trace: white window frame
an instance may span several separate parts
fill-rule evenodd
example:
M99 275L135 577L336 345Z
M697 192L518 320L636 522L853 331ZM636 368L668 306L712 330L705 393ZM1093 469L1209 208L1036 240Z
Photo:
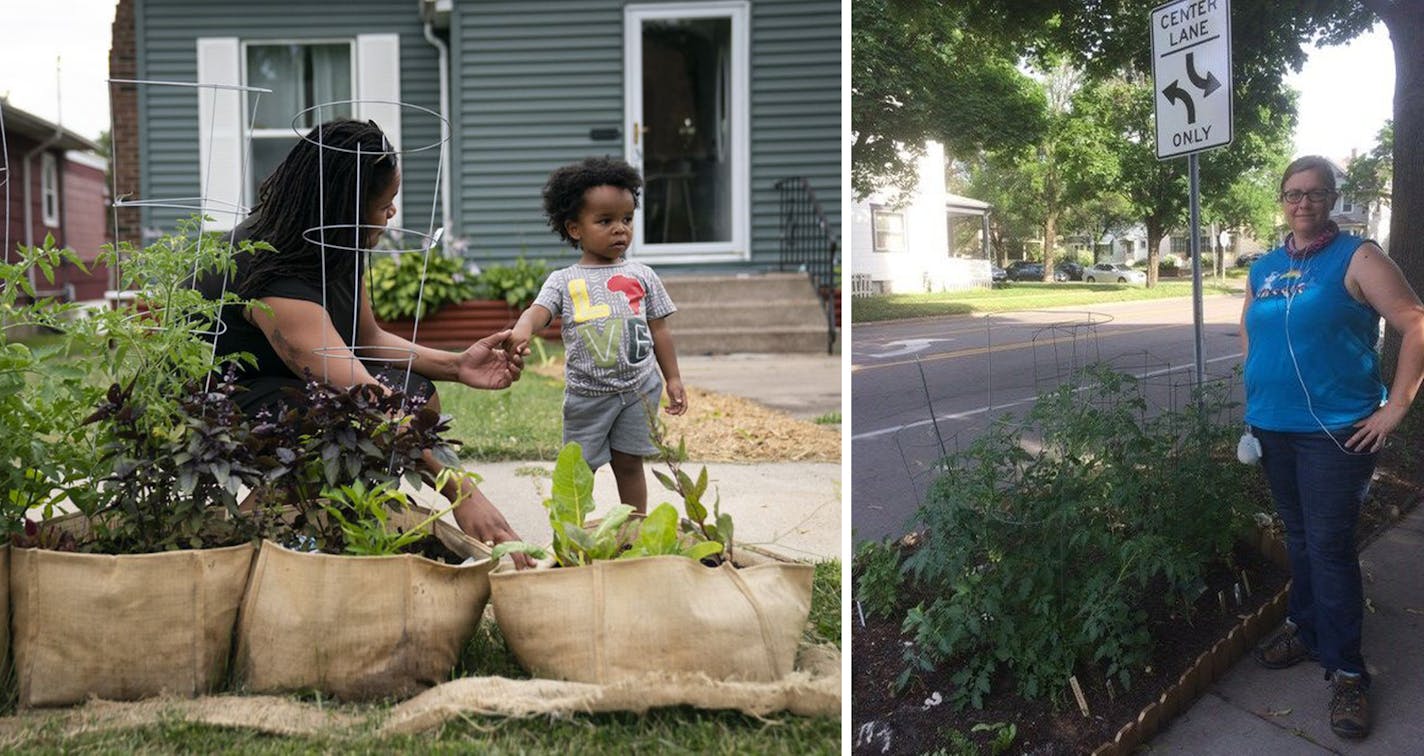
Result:
M46 226L56 228L60 227L60 198L58 161L53 153L46 151L41 154L41 191L40 189L43 221Z
M248 85L249 80L248 61L250 48L258 46L275 46L298 45L305 46L328 45L346 45L348 49L348 63L351 98L358 99L358 86L357 51L355 41L352 37L335 38L244 39L239 43L241 83ZM290 138L298 135L288 124L278 128L248 128L252 117L249 107L250 97L243 96L241 108L246 166L248 175L243 188L244 203L250 207L255 205L256 199L255 187L263 177L252 176L253 166L252 140L267 138ZM359 115L353 110L352 117Z
M250 207L251 183L243 174L251 172L246 93L241 90L246 79L246 44L352 44L352 99L363 102L352 115L359 120L376 119L395 149L402 149L401 113L400 103L401 54L399 33L383 34L361 34L337 38L308 38L240 39L236 37L201 37L196 40L198 84L207 85L198 89L198 172L200 191L209 202L208 214L215 219L204 226L208 230L229 230L242 216L230 209L240 203ZM396 213L389 226L402 226L402 195L395 197Z
M908 248L908 233L906 213L902 210L897 210L884 206L872 205L870 224L872 248L875 253L885 253L889 254L906 252ZM900 229L899 234L902 243L900 248L882 247L879 242L879 231L876 224L877 218L882 216L898 216L900 220Z
M634 3L624 6L624 55L625 157L642 173L641 141L635 131L643 122L641 90L641 23L646 20L695 18L728 18L731 23L731 60L729 102L733 112L730 127L733 167L731 179L731 237L729 241L709 242L646 244L644 202L635 212L635 235L628 257L651 263L706 263L751 260L750 156L750 5L742 0L722 0L712 2Z

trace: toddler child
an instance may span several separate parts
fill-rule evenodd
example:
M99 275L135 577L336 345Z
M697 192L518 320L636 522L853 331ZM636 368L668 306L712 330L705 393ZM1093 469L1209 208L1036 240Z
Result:
M643 181L634 167L619 159L591 158L554 170L543 190L544 209L552 229L581 253L578 263L550 274L531 307L521 315L508 341L513 354L527 354L530 335L562 316L561 334L565 348L566 389L563 410L563 442L578 441L591 469L610 462L622 502L645 513L647 496L642 458L658 451L652 442L649 411L656 412L665 381L670 415L683 415L687 405L671 334L665 321L676 309L655 272L649 266L624 258L633 236L633 219Z

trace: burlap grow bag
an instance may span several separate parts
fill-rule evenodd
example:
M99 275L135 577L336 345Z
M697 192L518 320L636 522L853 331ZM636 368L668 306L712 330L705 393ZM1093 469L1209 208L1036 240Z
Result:
M739 569L726 564L712 569L685 557L665 556L594 563L589 566L520 572L502 571L491 576L494 611L501 631L520 663L536 677L605 684L640 678L650 672L700 674L716 680L777 681L792 671L799 641L810 612L813 566L794 564L768 564Z
M74 704L93 696L111 700L132 700L162 694L193 696L215 690L224 680L239 606L251 566L254 546L244 544L225 548L132 555L83 554L24 548L11 549L10 595L12 600L13 642L19 706L28 707Z
M254 692L320 691L347 701L408 696L447 680L477 625L490 594L488 575L495 565L473 540L445 521L436 522L435 533L446 547L463 557L475 556L477 562L464 566L448 565L410 554L376 557L344 556L296 552L267 541L262 544L239 621L236 670L244 686ZM415 509L391 514L391 523L407 528L425 517Z

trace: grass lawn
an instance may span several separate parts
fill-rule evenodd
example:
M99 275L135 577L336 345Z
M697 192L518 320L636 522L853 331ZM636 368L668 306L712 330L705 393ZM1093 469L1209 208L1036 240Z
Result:
M555 460L562 445L562 408L564 385L561 380L536 373L531 367L559 358L563 353L562 343L536 339L530 344L534 352L526 358L526 368L519 379L511 388L498 391L477 390L452 382L440 383L439 388L443 412L453 416L451 437L464 441L461 457L492 461L515 460Z
M511 388L498 391L477 390L455 383L439 384L442 412L453 415L451 438L462 440L461 456L490 461L513 460L555 460L562 445L562 423L561 410L564 391L563 382L527 370Z
M647 715L625 714L582 715L565 719L535 718L521 720L471 716L452 721L437 730L419 735L384 738L286 737L173 720L126 730L64 736L57 727L36 722L9 753L93 752L98 753L180 753L233 752L266 754L309 753L383 753L398 752L522 754L540 753L618 754L680 752L720 754L840 754L840 719L775 715L764 720L732 712L717 712L681 707L651 711ZM840 647L841 562L829 561L816 565L812 608L806 641L828 642ZM493 623L485 621L468 649L459 674L524 677ZM334 706L351 714L380 714L380 706Z
M924 294L899 294L853 298L851 306L852 322L859 323L956 314L1006 312L1064 306L1089 306L1102 303L1192 296L1191 280L1162 280L1153 288L1111 283L1103 284L1014 282L1000 288ZM1218 284L1204 277L1203 290L1206 294L1234 293L1240 290L1240 285Z

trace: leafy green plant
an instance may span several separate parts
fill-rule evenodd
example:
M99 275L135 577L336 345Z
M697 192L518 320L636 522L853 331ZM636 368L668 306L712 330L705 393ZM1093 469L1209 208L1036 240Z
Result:
M1031 447L1023 441L1024 428L997 425L962 452L949 456L917 516L927 530L924 545L904 558L903 572L919 591L933 597L906 611L902 629L913 642L904 649L905 668L898 683L953 660L954 703L978 707L1000 677L1009 678L1019 694L1029 699L1060 692L1069 675L1099 674L1126 688L1148 657L1150 641L1141 607L1148 591L1164 593L1187 612L1204 585L1203 576L1209 564L1230 561L1233 541L1250 519L1249 505L1221 497L1221 492L1242 490L1247 469L1231 461L1236 424L1229 421L1229 386L1211 386L1184 409L1149 414L1140 382L1099 367L1040 399L1029 416L1042 442Z
M475 282L475 299L501 299L512 307L518 308L526 306L535 299L550 271L548 264L542 260L531 262L520 256L512 265L493 264L483 267Z
M428 252L414 251L380 257L371 265L370 276L372 306L378 318L388 321L403 319L422 318L444 306L476 298L476 280L466 272L463 260L445 256L435 247Z
M422 472L425 452L449 469L458 468L457 441L444 439L450 419L429 408L425 399L363 383L342 390L309 377L304 387L289 391L291 400L279 412L263 411L257 415L252 432L252 449L263 475L260 526L265 536L283 544L308 543L327 553L341 553L345 540L339 520L322 516L321 492L360 482L369 489L382 482L397 483L402 478L415 487L426 483ZM296 509L296 518L282 516L284 506Z
M654 475L664 488L682 498L687 516L680 524L684 532L698 535L711 542L724 544L723 558L729 562L732 558L732 547L734 532L734 523L730 514L720 511L720 493L715 494L710 514L704 501L709 481L706 466L701 469L695 481L681 469L681 463L687 459L685 438L680 438L675 448L665 438L665 426L657 415L655 407L649 407L650 438L658 452L658 457L669 467L669 474L653 469Z
M581 566L595 561L659 555L677 555L699 560L722 552L723 544L705 539L690 533L680 533L678 511L670 503L661 504L640 521L631 517L634 508L623 504L615 506L605 518L591 528L586 521L595 508L593 497L593 474L583 457L580 445L572 441L561 450L553 474L550 497L544 501L553 534L552 554L560 566ZM536 545L514 541L496 545L493 555L496 560L509 553L522 553L537 559L548 559L549 551Z
M865 541L856 548L853 567L858 576L856 584L857 598L868 613L888 618L892 616L897 606L902 578L899 552L889 543L875 541Z
M321 504L327 516L333 518L340 526L344 539L344 553L362 556L383 556L401 553L425 536L429 526L453 509L454 505L430 515L419 523L405 530L393 529L388 520L393 509L407 509L411 505L406 495L400 491L392 481L382 481L368 488L364 482L358 480L350 484L327 488L323 491ZM445 481L437 481L437 489Z
M186 387L177 410L162 427L146 423L148 409L137 401L132 380L127 386L111 385L99 407L84 422L107 425L100 458L112 471L98 483L101 504L89 515L95 536L92 549L109 553L147 553L168 550L232 545L252 538L251 523L239 513L237 495L242 486L254 486L261 480L249 448L247 422L232 400L235 372L230 368L225 377L209 386L195 380Z

